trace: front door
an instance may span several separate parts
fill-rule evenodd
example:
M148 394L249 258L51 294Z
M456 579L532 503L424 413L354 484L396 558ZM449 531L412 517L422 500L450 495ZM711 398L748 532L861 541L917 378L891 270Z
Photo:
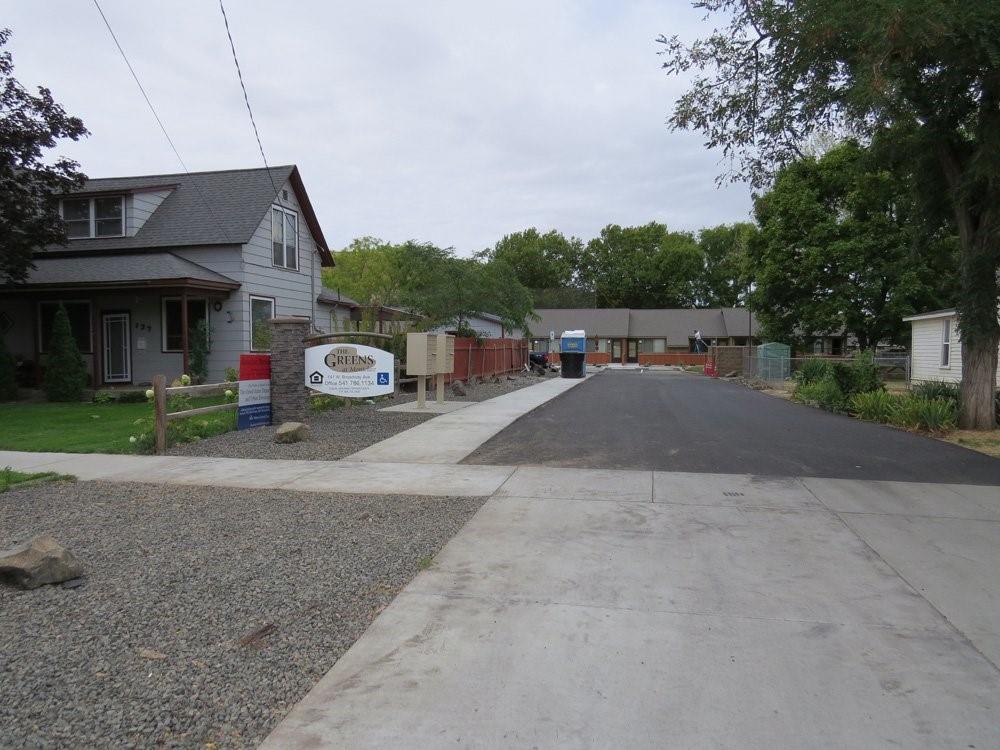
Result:
M613 339L611 349L612 353L611 362L617 364L621 363L622 359L622 343L620 339Z
M638 363L638 341L634 339L629 339L627 345L627 363Z
M103 313L103 374L105 383L129 383L132 378L131 372L130 313Z

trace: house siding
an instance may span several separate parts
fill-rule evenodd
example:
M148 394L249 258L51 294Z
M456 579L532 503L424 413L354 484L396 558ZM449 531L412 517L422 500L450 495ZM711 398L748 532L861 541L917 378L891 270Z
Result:
M953 316L911 321L911 380L916 382L933 381L960 382L962 378L962 356L961 341L958 331L957 316ZM951 320L951 347L949 367L941 367L940 362L943 329L942 324L944 320ZM1000 372L998 372L996 385L1000 388Z
M126 236L135 236L150 216L170 193L170 189L140 192L129 195L127 200L126 213Z

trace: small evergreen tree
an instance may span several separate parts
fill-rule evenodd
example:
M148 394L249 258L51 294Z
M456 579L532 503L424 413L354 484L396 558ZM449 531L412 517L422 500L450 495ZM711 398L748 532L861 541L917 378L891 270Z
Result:
M46 366L44 381L44 390L49 401L64 402L80 401L87 381L86 369L72 333L69 318L64 307L61 303L55 313Z
M0 401L5 401L16 400L18 393L14 362L7 349L3 336L0 334Z
M208 371L209 329L206 321L203 319L198 321L196 325L189 333L189 373L195 383L202 383L206 381Z

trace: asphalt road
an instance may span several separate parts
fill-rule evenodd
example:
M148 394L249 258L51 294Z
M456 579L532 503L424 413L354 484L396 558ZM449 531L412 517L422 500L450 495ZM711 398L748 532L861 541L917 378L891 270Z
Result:
M735 384L682 373L605 371L521 418L469 455L463 463L600 468L624 468L700 472L1000 485L1000 460L930 438L791 403Z

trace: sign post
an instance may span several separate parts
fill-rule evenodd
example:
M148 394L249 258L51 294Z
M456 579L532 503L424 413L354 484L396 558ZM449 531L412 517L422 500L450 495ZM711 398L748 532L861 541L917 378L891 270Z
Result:
M271 424L271 398L270 387L271 383L270 354L241 354L239 361L239 377L240 381L237 417L237 427L239 430Z
M343 343L313 346L305 349L305 385L311 389L332 395L350 398L365 398L394 393L395 362L393 354L384 350L367 346Z

